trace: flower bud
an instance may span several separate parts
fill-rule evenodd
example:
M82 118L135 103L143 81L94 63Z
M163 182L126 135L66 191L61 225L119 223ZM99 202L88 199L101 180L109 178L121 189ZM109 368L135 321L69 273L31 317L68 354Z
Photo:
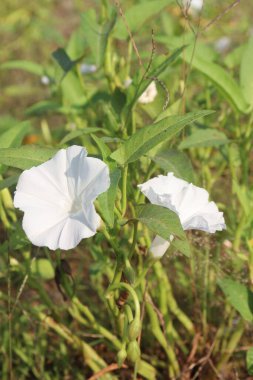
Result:
M135 363L140 359L140 356L141 354L139 346L136 340L129 342L127 349L127 357L130 362Z
M127 353L125 349L126 348L122 348L119 352L118 350L117 357L117 362L119 367L122 367L123 364L126 359L127 355Z
M136 340L139 335L140 329L140 323L139 319L136 319L136 318L132 320L129 326L128 333L128 337L130 341L132 341Z

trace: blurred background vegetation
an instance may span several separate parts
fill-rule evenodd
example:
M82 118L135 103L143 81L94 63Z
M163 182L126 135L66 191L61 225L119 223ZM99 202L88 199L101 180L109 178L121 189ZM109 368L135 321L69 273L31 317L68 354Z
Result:
M215 128L219 133L216 141L189 142L185 149L194 169L196 183L204 185L225 213L228 228L226 233L217 239L194 233L188 235L195 247L194 258L190 264L180 256L166 257L163 262L174 290L174 300L190 316L195 328L195 336L180 323L175 314L175 326L181 337L174 338L173 346L182 369L189 368L192 363L198 364L183 374L181 379L251 379L253 359L248 355L246 364L246 353L252 344L252 317L240 317L241 305L226 301L216 282L225 274L250 288L253 284L253 219L250 211L253 205L252 140L252 118L247 109L247 103L252 104L253 96L245 102L231 85L222 84L212 72L206 73L205 61L216 63L239 84L252 79L249 66L242 66L242 58L253 35L253 7L251 1L242 1L230 8L233 1L205 0L202 14L184 14L180 1L171 1L142 22L142 14L133 16L133 36L142 59L147 65L152 48L152 28L156 47L155 56L162 56L185 44L190 44L199 60L195 62L186 54L163 74L162 78L169 92L169 115L182 110L181 105L186 110L213 109L217 111L209 120L208 128ZM28 120L30 129L23 142L57 146L66 133L73 129L73 123L78 130L83 126L106 128L106 111L90 101L100 88L110 94L103 70L82 77L81 63L97 64L86 37L81 14L95 8L99 20L106 17L101 10L107 1L56 0L43 0L39 2L19 0L3 0L0 4L0 38L1 42L0 61L0 128L3 132L20 121ZM29 246L12 209L7 216L13 228L8 229L8 222L2 219L0 234L0 379L65 379L86 379L92 374L85 355L80 354L77 341L73 342L68 334L87 341L108 363L115 362L115 353L96 329L90 331L69 309L54 281L55 254ZM109 264L107 256L101 258L95 248L87 251L84 243L69 255L64 254L71 267L77 293L84 303L89 305L96 318L103 320L101 301L103 294L103 274ZM74 87L57 86L58 69L51 54L60 47L64 48L72 60L82 57L78 64L78 86L85 84L86 108L76 115L80 92ZM145 336L143 358L158 368L157 378L166 379L166 353L147 331L151 328L148 323L143 334ZM129 47L129 38L119 14L117 22L122 24L114 38L112 50L121 83L126 79L123 74ZM159 95L151 105L140 105L136 113L136 124L140 126L154 119L165 103L166 95L162 87L158 87ZM151 1L136 1L124 0L121 5L125 13L135 4L149 4ZM91 153L96 153L89 136L84 136L79 140L72 140L90 147ZM130 75L139 70L137 56L132 52ZM123 369L115 378L131 379L131 371ZM10 354L10 324L7 314L13 308L11 343L13 349ZM53 326L43 323L47 314L52 315L57 324ZM29 61L39 65L22 64L11 66L11 61ZM95 242L106 250L106 245L98 233ZM24 289L20 289L27 272L31 275ZM3 174L4 178L17 173L11 169ZM160 307L164 302L158 294L157 302ZM7 231L11 239L11 248L6 238ZM229 149L224 142L226 138L230 140ZM34 256L41 259L31 265ZM238 296L246 288L239 288ZM113 328L107 320L108 330ZM7 297L9 287L12 297ZM7 249L12 253L8 259ZM10 375L10 360L13 367Z

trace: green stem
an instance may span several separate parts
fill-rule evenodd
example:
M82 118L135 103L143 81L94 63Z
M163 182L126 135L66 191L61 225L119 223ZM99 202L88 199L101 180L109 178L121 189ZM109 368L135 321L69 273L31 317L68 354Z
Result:
M209 252L207 248L205 251L205 257L204 276L204 285L203 304L202 317L203 333L204 341L206 341L207 335L207 308L208 302L207 297L208 299L208 293L209 273Z
M102 335L103 335L103 337L107 339L118 349L120 349L122 345L121 343L116 336L109 331L98 323L96 319L87 306L83 305L75 296L72 300L73 303L81 313L85 314L84 315L89 321L92 328Z
M56 332L60 336L66 340L74 349L78 349L82 351L84 360L88 367L90 367L95 373L103 368L107 367L107 363L97 354L95 350L82 340L76 336L67 328L63 325L56 322L50 317L45 314L41 312L35 313L39 319L47 326ZM103 378L106 379L112 379L112 376L105 375Z
M164 291L166 291L167 297L167 303L170 310L178 319L189 333L194 336L195 329L194 331L194 326L192 322L189 318L179 307L175 299L173 294L171 285L167 276L163 269L160 261L156 261L154 265L154 269L156 274L158 278L162 279L164 284Z
M138 297L135 291L130 285L126 283L120 282L120 283L112 285L110 285L107 291L108 293L108 297L110 292L116 289L123 288L128 291L131 295L133 299L135 307L135 317L136 319L140 319L140 304L138 298Z
M136 244L137 243L138 235L138 221L135 221L134 224L133 237L131 246L129 256L128 256L130 261L130 259L131 259L134 253Z
M174 351L168 344L163 332L161 330L158 317L151 304L147 302L146 304L146 308L148 313L151 325L151 330L153 334L164 350L171 364L171 367L169 375L171 379L172 378L179 375L180 371L179 365Z
M233 244L233 249L237 251L239 249L241 240L241 236L242 236L245 224L247 220L247 218L245 214L243 214L240 219L240 221L238 225L237 229L235 233L235 236Z
M127 204L127 182L128 166L126 166L123 168L122 179L122 208L121 213L122 211L122 216L123 218L126 212Z
M238 344L243 334L244 330L244 324L242 320L241 320L238 325L236 329L231 335L226 347L224 351L225 351L221 356L219 361L216 367L218 369L216 370L220 370L223 366L225 364L226 364L232 355Z

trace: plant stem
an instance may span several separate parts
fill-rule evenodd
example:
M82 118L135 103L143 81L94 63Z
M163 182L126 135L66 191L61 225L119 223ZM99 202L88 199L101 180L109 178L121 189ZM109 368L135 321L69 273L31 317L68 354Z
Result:
M128 166L126 166L123 168L122 179L122 208L121 213L123 218L126 212L127 204L127 182Z
M146 304L146 308L150 319L151 326L151 330L153 334L164 350L168 358L171 365L170 373L169 374L170 378L173 378L175 375L178 376L180 371L176 356L172 348L169 346L167 341L160 327L159 321L156 313L153 308L151 304L147 302Z
M175 299L173 294L171 285L167 276L163 269L160 261L157 261L154 265L154 269L156 274L158 278L163 281L164 287L164 291L166 292L167 298L167 303L170 310L178 319L189 333L192 335L194 334L194 326L192 322L189 318L179 307Z
M216 367L218 371L220 369L221 369L224 364L226 364L232 355L238 344L244 331L244 324L242 320L240 320L236 329L231 335L231 336L224 351L225 351L221 356L219 361Z

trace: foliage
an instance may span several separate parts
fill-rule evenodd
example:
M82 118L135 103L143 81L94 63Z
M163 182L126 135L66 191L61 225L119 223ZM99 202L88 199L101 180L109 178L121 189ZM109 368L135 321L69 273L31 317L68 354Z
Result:
M6 380L11 377L21 379L85 379L117 362L116 371L101 374L103 379L130 378L194 378L199 375L212 380L219 374L230 380L235 371L241 379L253 374L253 356L251 347L245 352L240 345L251 346L248 332L252 327L253 244L252 130L253 84L252 63L253 37L245 38L245 31L250 25L250 5L238 4L244 11L238 20L233 7L219 22L226 26L225 32L235 38L228 50L219 54L213 41L220 38L216 11L222 15L226 5L207 0L201 14L194 14L179 1L127 1L117 6L107 1L85 3L76 1L70 14L65 2L43 0L41 4L12 1L2 3L0 34L5 45L0 64L3 111L0 120L0 306L1 319L0 378ZM13 208L12 197L20 172L49 160L60 149L76 144L84 146L92 157L100 157L110 168L111 187L98 197L95 206L103 221L101 228L93 238L85 240L71 252L53 252L45 248L33 247L23 232L20 213ZM183 230L178 216L167 208L147 203L137 186L158 174L166 174L170 170L178 177L207 189L225 215L227 231L210 236ZM167 239L172 233L175 237L162 261L153 260L147 251L155 234ZM142 104L137 100L153 81L159 93L149 104ZM90 73L81 72L84 64L96 66ZM52 14L56 15L59 25L54 26ZM238 30L233 34L234 22Z

